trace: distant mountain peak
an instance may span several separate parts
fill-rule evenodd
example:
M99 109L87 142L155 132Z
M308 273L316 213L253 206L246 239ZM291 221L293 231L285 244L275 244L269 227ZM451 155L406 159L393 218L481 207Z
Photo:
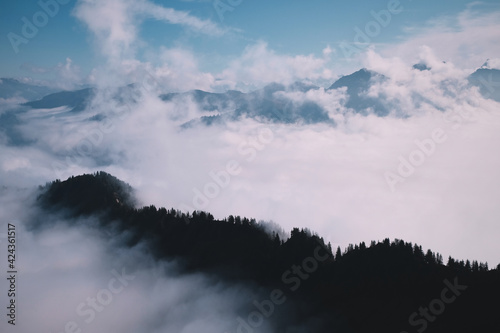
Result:
M350 87L354 84L361 85L364 87L369 85L369 81L376 76L382 76L382 75L374 71L369 70L365 68L361 69L348 75L346 75L341 77L327 89L336 89L342 87Z
M422 71L426 71L431 70L431 67L430 67L426 64L422 62L415 64L411 67L414 69Z
M306 92L310 90L314 90L319 89L319 87L313 84L312 84L305 82L300 81L296 81L287 87L293 91L297 91Z
M367 96L366 94L374 80L386 80L385 76L374 71L369 70L365 68L363 68L353 73L342 77L341 77L328 88L330 90L345 87L347 88L347 95L350 97L345 105L346 107L361 113L366 113L368 109L370 109L379 116L386 116L389 112L380 100L376 98Z
M486 98L490 98L499 102L500 102L500 70L489 67L488 61L468 77L469 83L473 85L478 87L482 95Z

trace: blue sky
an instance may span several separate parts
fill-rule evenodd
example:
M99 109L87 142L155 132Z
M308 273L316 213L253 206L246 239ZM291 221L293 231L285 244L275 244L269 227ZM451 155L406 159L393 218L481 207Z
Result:
M471 10L476 16L500 11L500 2L492 0L476 2L462 0L431 1L399 0L392 1L384 0L331 1L323 0L301 1L230 0L179 1L136 1L141 4L151 4L150 9L141 12L127 1L129 7L125 13L131 21L121 23L134 25L133 52L126 57L158 65L163 61L155 56L166 49L184 50L194 57L197 70L206 73L219 73L227 68L228 64L243 56L246 50L260 43L266 45L266 50L275 54L292 57L312 55L319 59L327 46L333 51L322 66L331 70L332 76L346 74L360 66L358 59L346 59L339 45L353 45L357 27L364 31L370 22L375 22L372 12L379 12L391 5L401 10L391 16L388 24L380 27L362 48L374 47L378 50L409 40L427 26L431 29L445 25L447 29L460 30L464 27L453 27L462 12ZM8 36L10 32L22 37L23 16L33 23L33 16L42 10L37 1L21 1L1 2L0 19L1 44L0 51L0 77L33 77L39 79L58 79L58 71L71 60L71 65L83 82L93 69L105 63L110 55L102 52L102 43L110 43L110 39L99 41L99 35L90 28L108 20L112 21L115 14L113 9L99 18L100 22L92 22L92 12L86 18L78 17L78 11L86 6L97 11L103 9L93 5L93 1L62 0L57 13L46 22L28 42L19 44L17 54ZM177 17L187 13L189 17L210 24L217 32L208 32L203 28L194 28L189 24L177 23L165 18L153 18L155 10L160 7L174 9ZM490 54L486 52L474 60L478 67L483 56L494 57L499 54ZM48 4L53 0L43 0ZM472 61L469 66L474 67Z

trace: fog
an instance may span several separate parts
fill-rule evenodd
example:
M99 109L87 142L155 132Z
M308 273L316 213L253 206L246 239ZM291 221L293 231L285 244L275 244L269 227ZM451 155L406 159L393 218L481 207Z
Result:
M390 237L415 242L448 256L486 261L492 265L499 261L495 236L499 231L496 222L500 212L496 200L499 196L498 157L493 148L499 137L498 103L482 97L475 88L467 85L467 72L437 60L429 49L423 49L422 60L434 68L429 71L414 70L400 59L387 59L374 52L367 52L366 65L384 75L388 80L373 85L368 94L383 98L393 113L386 117L362 116L344 107L345 91L320 89L307 92L277 92L294 103L311 100L324 107L336 124L281 124L245 119L220 125L185 127L181 125L206 113L190 98L181 98L166 102L159 98L155 81L136 86L132 100L128 90L125 101L109 98L120 93L119 89L107 88L98 93L88 109L79 113L72 113L63 108L48 110L28 110L19 116L23 122L17 128L30 143L21 147L1 145L2 180L5 185L32 186L82 173L104 170L129 183L138 190L141 203L176 208L184 211L207 210L220 219L232 214L274 221L288 231L293 227L308 227L338 246ZM87 120L97 114L106 116L102 122ZM413 167L404 167L411 159ZM437 130L439 142L433 140Z
M244 284L223 282L219 277L198 273L182 273L180 261L155 261L147 251L147 247L141 243L131 248L123 246L120 234L108 234L102 229L91 227L98 223L91 218L63 220L55 213L50 214L42 211L33 205L36 190L17 190L2 191L0 198L2 205L9 205L11 213L2 212L2 230L7 230L7 223L14 224L16 229L16 245L17 293L16 297L17 313L15 331L26 332L40 331L45 332L182 332L189 333L202 331L212 333L235 332L246 332L241 323L256 309L254 302L261 302L269 298L269 293L248 281ZM261 332L272 332L271 325L277 323L286 324L291 331L300 332L303 328L296 327L276 310L274 314L257 326ZM289 313L293 313L294 304L290 301L280 306ZM8 301L6 293L2 293L1 300L5 305ZM2 321L2 330L13 327ZM0 246L6 246L6 239L2 237ZM7 271L6 263L2 262L1 269Z

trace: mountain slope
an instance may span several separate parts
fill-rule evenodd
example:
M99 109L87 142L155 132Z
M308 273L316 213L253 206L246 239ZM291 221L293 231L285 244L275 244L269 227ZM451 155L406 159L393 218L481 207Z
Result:
M217 220L208 212L183 213L177 210L153 207L135 208L130 187L109 174L99 173L74 177L62 182L57 181L42 187L37 203L42 211L57 214L65 213L68 223L82 217L95 217L99 222L99 229L124 240L123 246L132 246L139 243L145 244L157 260L180 258L186 263L185 270L207 272L226 279L255 283L271 290L281 290L295 305L294 320L299 323L314 320L317 324L315 332L331 332L337 329L344 332L399 332L404 331L449 332L499 331L500 325L497 314L500 309L498 302L490 302L500 297L500 271L490 270L483 264L458 262L450 258L446 267L440 257L431 251L424 252L421 247L401 240L374 242L368 246L363 243L333 254L330 247L319 237L305 230L293 229L288 240L282 240L275 234L269 235L255 220L231 216L223 220ZM46 218L34 219L35 226L43 229ZM430 309L428 318L419 309ZM275 331L281 331L277 325Z
M51 94L43 97L42 99L25 103L25 105L29 106L36 109L48 109L60 107L65 106L71 107L73 112L81 111L85 109L88 103L95 94L95 90L91 88L88 88L75 91L64 91Z
M304 123L308 124L324 122L329 123L333 123L329 117L327 112L316 103L311 100L300 103L294 103L281 94L293 92L306 92L312 89L318 89L318 87L298 82L287 86L275 83L272 83L261 89L248 93L244 93L230 90L224 93L212 93L196 90L185 93L177 93L165 94L160 97L165 101L175 101L176 98L182 98L191 97L195 103L200 106L202 111L213 112L218 112L209 116L203 116L188 123L184 126L190 126L200 122L209 125L215 122L234 121L244 117L248 117L260 120L281 123Z
M183 93L171 93L160 95L161 99L166 102L174 102L179 99L191 98L203 113L198 117L193 119L183 126L188 127L199 122L209 126L214 123L239 120L243 117L250 117L258 120L282 123L302 123L306 124L321 123L333 123L327 112L317 103L313 100L305 100L301 102L293 102L285 96L290 93L298 92L305 93L311 90L316 90L320 87L302 82L296 82L287 86L282 84L272 83L259 90L247 93L232 90L222 93L212 93L200 90L194 90ZM54 92L52 88L26 84L13 79L0 79L0 98L23 97L29 100L25 105L36 109L69 106L73 112L84 110L96 92L94 88L89 88L73 91ZM343 76L333 83L327 90L346 88L347 98L345 106L354 112L365 115L372 112L381 117L387 116L391 112L388 103L383 96L373 97L368 95L369 88L375 83L383 83L387 78L381 74L362 68L356 72ZM468 77L469 83L478 87L484 97L500 101L500 70L491 68L486 64L477 70ZM134 99L129 97L138 93L135 89L135 85L131 84L121 88L114 98L118 101L124 98L129 102L134 103ZM426 71L433 70L422 62L413 66L415 70Z
M380 99L368 96L367 93L371 85L377 81L381 81L386 80L384 76L364 68L349 75L343 76L331 85L328 89L336 89L346 87L349 98L345 106L359 113L366 114L369 109L373 110L374 113L379 116L384 116L388 115L389 111L384 105L383 101Z
M484 68L479 68L473 73L468 77L469 83L473 85L478 87L482 95L486 98L490 98L496 101L500 102L500 70L496 69Z

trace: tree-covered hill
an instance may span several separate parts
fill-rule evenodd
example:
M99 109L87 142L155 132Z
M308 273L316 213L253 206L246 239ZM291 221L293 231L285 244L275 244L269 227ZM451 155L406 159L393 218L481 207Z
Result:
M56 181L40 188L37 204L42 211L52 214L62 214L66 221L74 221L79 217L95 217L99 227L124 239L122 246L132 246L142 242L156 260L177 258L183 261L185 271L198 271L213 274L225 280L254 283L270 290L280 290L297 305L295 314L290 320L299 322L313 319L318 321L318 332L500 332L500 302L500 273L498 269L489 270L487 264L447 258L445 263L442 257L430 250L424 251L421 246L400 240L373 241L369 244L350 245L347 249L333 249L320 237L305 229L293 229L288 239L280 239L278 234L269 232L253 219L237 216L217 220L208 212L197 211L188 213L174 209L158 208L154 206L136 207L132 187L103 171L95 174L72 177L64 181ZM47 221L43 218L34 221L35 227L42 228ZM276 306L277 312L287 309ZM281 332L277 325L275 332Z

